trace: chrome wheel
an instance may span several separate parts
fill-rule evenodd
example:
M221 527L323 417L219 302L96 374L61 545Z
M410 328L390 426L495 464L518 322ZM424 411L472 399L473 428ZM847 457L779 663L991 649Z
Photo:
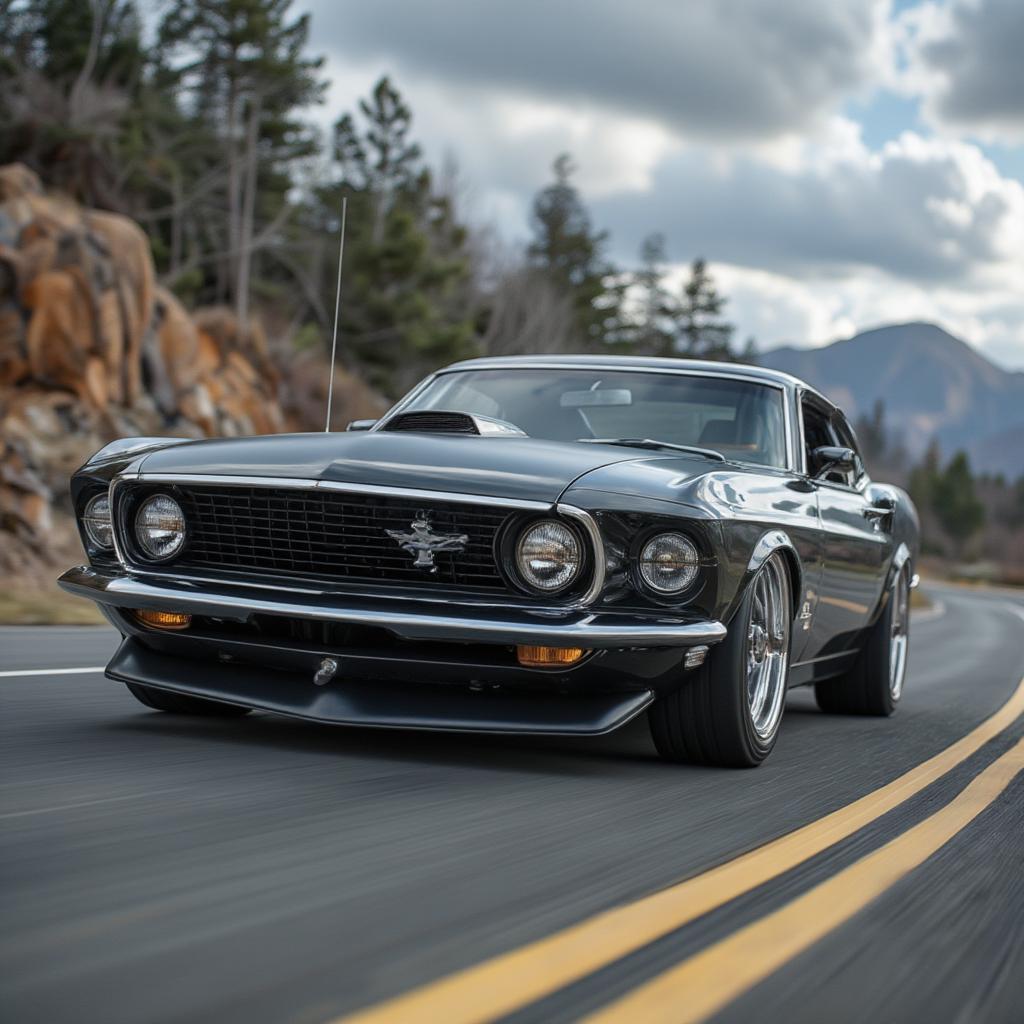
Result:
M748 711L752 727L760 740L771 738L778 726L785 702L790 638L790 593L787 573L778 555L773 555L754 578L750 617L746 641L746 690Z
M889 665L890 669L889 688L893 701L898 701L901 695L906 671L909 631L909 578L906 566L900 571L894 584L891 599L893 603L891 618L890 653Z

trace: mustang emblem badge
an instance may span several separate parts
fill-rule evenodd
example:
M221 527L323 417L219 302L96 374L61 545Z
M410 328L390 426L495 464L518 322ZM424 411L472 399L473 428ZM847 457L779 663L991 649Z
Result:
M436 572L437 568L434 558L435 553L444 551L462 552L469 540L468 534L441 534L433 532L428 512L419 512L412 522L410 531L392 530L384 530L388 535L398 543L401 548L414 556L414 567Z

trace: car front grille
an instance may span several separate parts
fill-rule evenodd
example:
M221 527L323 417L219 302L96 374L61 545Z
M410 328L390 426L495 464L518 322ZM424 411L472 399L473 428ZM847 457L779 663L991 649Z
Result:
M190 528L185 552L168 569L219 570L256 576L283 575L395 584L411 584L492 592L507 588L496 561L496 537L512 513L509 509L478 503L447 502L397 496L366 495L330 490L259 487L190 485L174 488ZM467 535L465 550L434 552L435 572L414 566L415 553L404 550L386 531L410 532L414 520L425 514L434 534Z

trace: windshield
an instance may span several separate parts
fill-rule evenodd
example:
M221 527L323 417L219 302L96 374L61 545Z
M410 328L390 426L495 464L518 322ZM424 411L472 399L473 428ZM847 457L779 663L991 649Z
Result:
M692 375L589 369L500 369L458 371L438 376L402 412L440 410L486 416L512 423L531 437L562 441L605 439L647 439L717 451L729 459L777 467L786 467L782 393L778 388L747 381Z

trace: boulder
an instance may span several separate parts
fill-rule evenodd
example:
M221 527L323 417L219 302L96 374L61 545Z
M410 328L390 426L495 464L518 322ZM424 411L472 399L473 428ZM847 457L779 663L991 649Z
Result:
M173 293L157 284L148 239L137 223L119 214L83 208L66 197L47 194L37 175L21 164L0 166L0 426L0 571L14 571L46 557L56 533L67 534L67 478L91 453L112 439L126 435L229 436L319 428L326 399L326 359L322 351L296 357L287 339L280 340L276 350L257 319L241 325L232 310L218 306L188 312ZM387 404L358 379L337 370L335 404L339 420L378 415ZM66 521L57 531L55 515Z

